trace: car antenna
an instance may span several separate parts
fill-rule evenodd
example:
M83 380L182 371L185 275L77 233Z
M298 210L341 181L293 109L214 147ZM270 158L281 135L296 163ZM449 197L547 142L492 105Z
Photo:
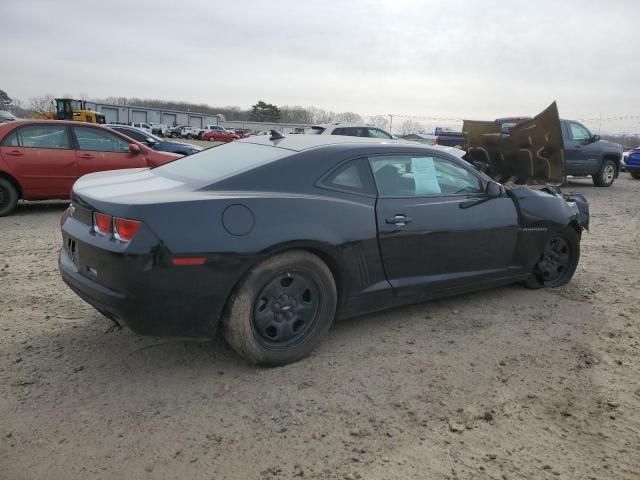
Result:
M269 140L272 141L282 140L282 139L286 138L282 133L274 129L270 130L270 136Z

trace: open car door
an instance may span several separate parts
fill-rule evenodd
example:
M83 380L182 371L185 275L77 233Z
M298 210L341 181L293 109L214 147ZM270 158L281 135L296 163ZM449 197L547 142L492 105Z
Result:
M516 183L561 184L565 181L565 168L564 147L561 126L557 106L555 102L535 117L517 124L507 133L502 133L500 123L493 121L476 121L464 120L463 129L467 153L466 160L474 164L483 163L487 165L486 173L501 183L512 182Z

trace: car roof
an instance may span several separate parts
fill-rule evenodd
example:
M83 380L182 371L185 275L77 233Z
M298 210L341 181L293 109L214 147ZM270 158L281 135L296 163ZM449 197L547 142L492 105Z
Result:
M65 120L36 119L25 119L23 120L18 120L10 123L14 126L26 125L31 124L60 124L82 126L92 126L102 128L105 124L98 124L94 123Z
M387 139L364 137L358 137L334 135L330 136L294 134L288 135L281 139L274 141L270 140L270 135L261 135L249 137L245 139L238 140L238 142L274 146L295 151L302 151L325 146L336 145L368 146L377 145L402 145L414 147L421 147L419 143L400 140Z
M369 124L363 123L343 123L337 122L339 123L330 123L313 125L311 128L318 128L341 127L345 127L366 128L379 128Z
M22 126L33 125L41 125L45 124L58 125L65 125L89 127L100 128L104 128L104 124L98 124L86 122L63 120L32 119L26 119L22 120L19 120L1 123L0 126L0 136L7 132Z

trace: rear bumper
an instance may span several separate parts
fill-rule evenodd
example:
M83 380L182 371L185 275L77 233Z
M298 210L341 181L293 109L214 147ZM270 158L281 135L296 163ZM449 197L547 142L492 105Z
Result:
M123 323L140 335L208 338L214 335L219 318L224 306L224 302L216 302L215 296L202 295L200 291L192 291L181 281L175 283L165 276L165 284L161 291L150 286L146 289L143 285L132 291L118 291L108 288L80 273L64 248L59 255L59 268L63 281L81 298L107 317Z
M135 269L135 262L78 242L81 256L91 257L99 267L95 279L91 273L81 273L87 266L83 263L78 269L64 247L59 253L59 268L63 281L80 297L107 317L123 323L137 333L144 335L201 338L209 338L214 335L228 297L242 273L243 262L236 257L216 256L209 258L204 266L170 266L154 261L153 268ZM109 280L109 287L99 281L102 271ZM103 260L104 255L109 255L108 261ZM119 285L118 290L114 289L113 285Z

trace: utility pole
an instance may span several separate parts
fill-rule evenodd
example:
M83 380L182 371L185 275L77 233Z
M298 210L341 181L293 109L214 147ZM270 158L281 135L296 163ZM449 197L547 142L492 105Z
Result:
M394 115L392 114L388 114L388 115L390 118L389 129L389 133L393 135L392 130L392 120Z

